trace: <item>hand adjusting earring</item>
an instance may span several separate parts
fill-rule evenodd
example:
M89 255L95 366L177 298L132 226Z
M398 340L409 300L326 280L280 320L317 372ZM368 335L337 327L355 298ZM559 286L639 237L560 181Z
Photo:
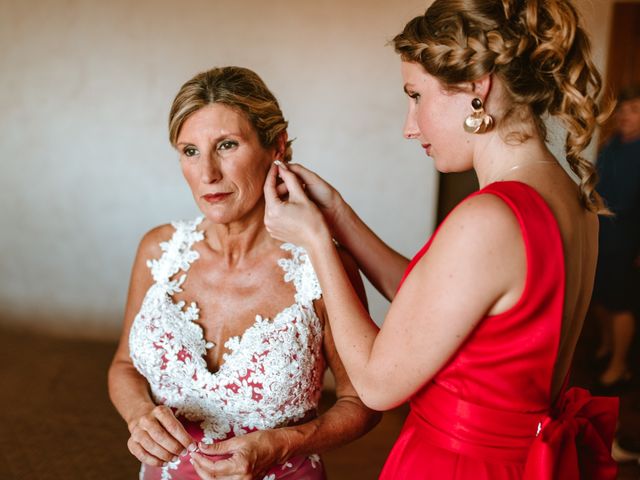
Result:
M482 100L476 97L472 100L471 104L473 111L472 115L467 116L464 122L464 130L469 133L484 133L492 128L494 122L493 117L485 112Z

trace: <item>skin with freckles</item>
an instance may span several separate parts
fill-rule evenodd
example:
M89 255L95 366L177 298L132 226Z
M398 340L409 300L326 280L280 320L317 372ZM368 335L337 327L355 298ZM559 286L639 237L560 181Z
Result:
M276 238L300 244L307 249L320 279L337 348L359 395L368 406L380 410L390 409L405 401L434 376L463 343L482 318L506 312L517 303L523 292L527 271L525 247L520 226L511 209L494 195L479 195L460 204L441 227L427 252L418 262L398 292L397 286L408 261L383 243L329 185L312 172L296 165L289 167L273 167L265 185L267 230ZM441 172L475 170L481 187L496 181L513 180L528 184L542 196L557 220L564 246L567 277L561 339L553 377L552 394L557 395L567 374L590 298L597 253L597 216L584 208L579 201L578 187L550 153L532 121L519 127L533 134L524 142L508 142L499 128L477 135L463 131L464 118L471 113L471 101L477 96L498 120L508 100L499 76L487 75L473 82L446 89L418 63L402 62L403 88L410 100L404 131L405 137L419 142ZM380 330L359 303L336 253L331 237L338 238L369 278L392 303ZM282 188L276 188L277 176L283 177L288 191L287 199L281 195ZM302 190L301 182L314 184L312 189Z
M470 162L471 158L470 139L466 138L461 139L460 126L450 122L443 121L443 112L463 112L468 114L470 101L467 96L451 94L433 77L429 75L423 75L424 70L418 64L402 61L401 70L404 80L404 90L408 97L408 111L404 127L404 138L417 140L433 160L437 170L441 172L451 172L468 170L471 166Z
M392 42L401 60L402 86L409 104L403 133L439 172L475 171L480 189L462 200L422 245L416 245L411 263L374 234L330 184L300 165L273 166L265 183L265 225L274 238L304 246L319 277L336 347L360 398L372 409L386 410L408 401L412 409L379 477L386 480L425 478L497 479L579 477L581 472L594 473L594 478L614 478L616 469L609 452L617 415L617 401L594 398L580 389L567 388L568 373L591 296L598 249L598 213L608 213L597 191L595 169L582 153L608 112L607 102L600 108L601 78L591 59L589 38L571 1L461 0L434 0L424 14L410 20ZM380 327L376 325L359 302L331 238L346 248L374 286L392 302ZM557 160L547 146L547 116L553 116L566 130L564 155ZM389 179L401 178L402 158L384 160L384 168L395 170ZM409 211L432 210L433 205L407 205ZM400 180L396 186L399 194L408 188ZM284 180L286 191L276 183L279 176Z
M206 359L209 370L215 372L222 366L226 339L240 335L255 322L256 313L270 319L294 302L295 287L283 281L283 270L276 262L286 255L280 247L282 243L274 239L267 233L263 223L264 211L263 184L272 162L283 155L287 139L285 133L269 148L262 145L255 129L243 112L222 104L210 104L194 112L184 121L176 142L182 173L204 218L198 229L203 231L205 238L191 247L200 255L190 268L182 289L173 296L175 301L196 302L200 310L199 323L206 339L215 345L207 350ZM336 405L316 419L313 411L299 424L272 430L258 431L209 446L199 444L191 457L195 469L202 478L250 479L261 475L276 463L283 463L293 456L315 453L345 443L368 431L380 417L363 406L348 378L335 349L323 301L321 298L313 304L324 326L323 354L336 379ZM146 381L132 366L128 346L129 331L146 292L153 283L146 261L161 256L159 244L169 239L175 229L170 225L163 225L148 232L142 240L134 263L121 341L109 372L110 395L116 407L128 424L131 435L128 444L130 450L141 462L151 466L162 466L190 447L195 450L194 440L168 407L153 404ZM345 254L343 259L362 301L366 302L362 283L352 260Z

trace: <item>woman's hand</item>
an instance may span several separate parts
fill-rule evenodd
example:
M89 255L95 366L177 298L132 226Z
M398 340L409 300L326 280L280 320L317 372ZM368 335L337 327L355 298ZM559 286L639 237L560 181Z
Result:
M291 163L292 164L286 164L286 168L293 172L303 184L305 193L319 208L322 212L325 218L331 227L335 226L340 215L346 205L339 192L331 185L315 173L300 165Z
M199 444L199 452L191 454L192 464L202 480L216 479L235 480L252 480L256 478L262 479L270 468L284 460L284 449L280 446L282 442L277 430L262 430L209 445Z
M178 456L186 454L187 450L194 450L196 446L194 441L174 415L170 407L159 405L130 421L128 425L131 435L127 444L130 452L144 464L156 466L161 466L168 462L176 460Z
M269 171L265 184L264 191L266 204L265 215L265 225L269 233L278 240L290 242L303 247L308 247L320 237L331 237L328 227L318 207L308 198L298 177L283 164L274 164ZM282 200L278 191L277 182L277 175L282 178L289 195L286 201ZM280 188L280 193L285 189Z

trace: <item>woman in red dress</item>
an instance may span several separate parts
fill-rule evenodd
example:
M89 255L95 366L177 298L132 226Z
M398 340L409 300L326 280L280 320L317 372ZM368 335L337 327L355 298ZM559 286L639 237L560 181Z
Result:
M602 116L596 102L602 82L590 59L588 38L580 25L575 7L568 0L436 0L424 15L411 20L393 42L402 60L402 74L410 105L404 129L405 138L418 140L441 173L475 169L481 189L460 203L411 262L388 247L367 228L336 191L317 176L299 165L273 166L265 186L267 228L274 237L301 245L308 251L323 290L336 345L355 388L366 405L381 411L409 400L412 410L380 476L384 479L614 479L617 471L609 451L617 414L617 399L593 397L585 390L566 387L569 369L591 295L597 254L598 214L608 213L595 189L596 177L592 165L581 156ZM361 305L340 262L332 237L350 251L367 277L393 303L379 330ZM567 129L566 161L573 174L568 174L547 147L543 115L557 116Z

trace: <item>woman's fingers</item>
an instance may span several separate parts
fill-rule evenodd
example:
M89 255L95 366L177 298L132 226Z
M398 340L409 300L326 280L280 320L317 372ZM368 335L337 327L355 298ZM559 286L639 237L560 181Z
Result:
M174 415L171 409L165 406L157 406L137 420L131 427L131 437L128 444L131 452L145 464L156 465L172 461L185 452L190 447L195 449L195 442Z
M208 444L201 442L198 445L199 451L206 455L212 456L227 455L231 455L232 451L237 447L237 437L232 437L232 438L225 440Z
M283 197L287 196L289 192L286 186L286 184L282 183L275 187L279 198L283 199Z
M211 475L215 475L217 472L213 471L217 462L214 461L199 453L192 453L191 456L192 462L196 468Z
M341 198L338 192L325 180L315 173L298 164L288 164L288 169L296 175L305 186L305 193L314 203L331 215L331 212L339 206Z
M144 449L151 454L156 457L161 459L166 462L174 461L179 455L171 451L166 448L154 438L149 434L145 432L145 435L143 435L139 442Z
M128 448L131 453L142 463L149 465L156 466L160 466L164 465L165 461L157 457L149 452L137 441L132 437L130 437L127 443Z
M278 168L276 164L272 164L267 174L263 190L264 190L264 194L265 200L268 206L281 203L280 197L279 197L277 189L277 184Z
M128 445L131 452L140 459L140 453L144 457L149 456L153 464L157 464L154 460L158 460L161 464L167 462L172 461L176 456L176 455L168 451L155 441L147 431L142 430L138 430L131 437Z
M238 452L228 459L220 460L210 459L205 455L196 453L192 455L193 464L199 474L204 473L209 476L202 477L205 478L251 480L254 476L251 466L243 454Z
M290 163L287 164L287 168L297 175L303 183L307 184L326 183L321 177L314 172L299 164Z
M187 432L181 422L177 420L171 409L165 406L161 406L154 408L154 414L162 426L164 434L159 433L163 440L162 445L170 451L180 455L186 449L195 444L193 439Z
M150 415L146 415L140 419L137 427L149 435L152 440L168 452L170 452L172 457L181 454L193 441L176 418L171 410L165 406L158 406L153 409Z
M276 184L276 172L272 168L268 174L264 189L266 206L264 219L265 227L272 237L278 240L289 242L302 246L308 245L308 240L316 238L319 228L324 228L322 213L314 203L308 198L300 181L295 174L285 166L276 164L277 172L282 179L289 194L286 202L278 196Z
M236 471L234 461L230 459L218 460L207 458L207 456L200 453L193 453L191 456L195 464L205 471L216 476L231 475L246 473Z
M284 182L289 193L289 201L302 201L308 199L303 190L302 184L296 175L283 164L279 164L278 167L278 173L280 177Z
M276 161L271 167L267 175L264 186L264 196L268 209L283 203L283 197L288 194L287 201L304 200L308 199L304 192L304 188L296 175L289 170L286 165L281 162ZM278 185L277 179L279 177L284 181Z

